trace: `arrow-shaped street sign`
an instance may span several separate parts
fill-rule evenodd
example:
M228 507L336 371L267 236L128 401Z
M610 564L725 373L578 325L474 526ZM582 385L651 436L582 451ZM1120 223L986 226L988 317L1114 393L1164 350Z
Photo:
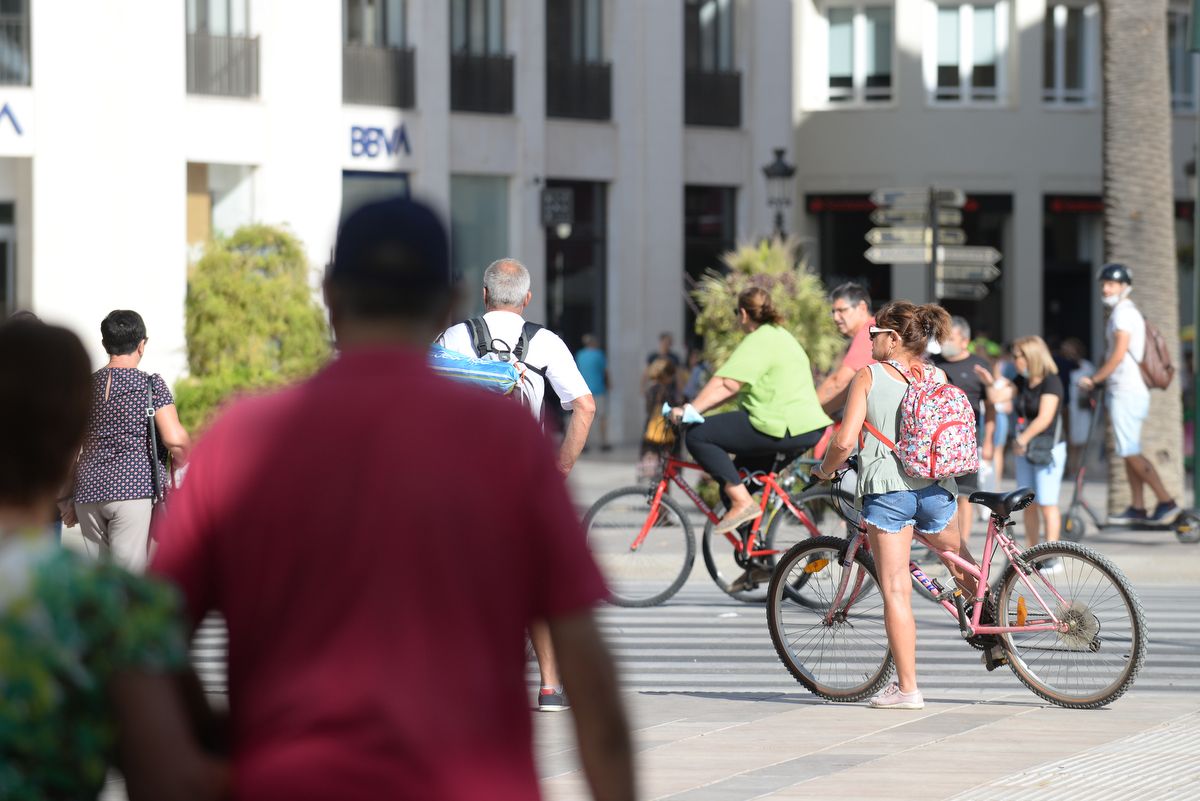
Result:
M874 228L867 233L865 238L871 245L904 244L924 244L932 235L930 229L922 227L894 227L890 228ZM965 234L960 228L939 229L938 236L939 242L945 244L964 244L966 240Z
M936 289L937 298L943 299L981 300L988 295L988 289L984 284L974 283L948 283L938 282Z
M1001 274L1000 269L993 265L975 265L950 263L938 265L938 278L945 281L970 282L988 282L997 279Z
M873 225L896 225L923 226L928 223L928 209L919 207L903 207L901 208L883 208L877 209L871 213L870 219ZM962 213L959 209L943 208L938 210L937 218L939 226L960 226L962 222Z
M878 264L927 263L927 248L920 246L892 245L883 245L869 248L864 255L868 261Z
M993 247L985 246L939 246L938 261L944 263L955 263L981 265L993 265L1001 259L1002 254Z
M867 242L873 245L922 245L926 244L927 229L923 227L895 227L893 228L873 228L865 236Z
M907 207L928 205L930 201L930 189L923 187L909 187L905 188L888 188L875 190L870 196L871 202L877 206L886 207ZM945 189L939 188L934 190L936 203L940 206L961 208L965 203L965 193L959 189Z

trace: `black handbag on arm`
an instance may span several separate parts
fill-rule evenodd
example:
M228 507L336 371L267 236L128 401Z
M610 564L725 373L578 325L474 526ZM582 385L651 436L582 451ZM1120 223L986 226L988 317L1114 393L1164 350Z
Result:
M150 446L150 465L152 489L152 505L157 508L165 498L162 476L160 476L158 454L158 440L155 422L155 412L152 381L148 377L147 388L147 405L146 409L148 430L148 438Z
M1032 438L1027 445L1024 455L1027 461L1032 465L1043 466L1051 464L1053 460L1053 448L1058 444L1062 427L1062 419L1061 410L1059 410L1053 430L1044 432Z

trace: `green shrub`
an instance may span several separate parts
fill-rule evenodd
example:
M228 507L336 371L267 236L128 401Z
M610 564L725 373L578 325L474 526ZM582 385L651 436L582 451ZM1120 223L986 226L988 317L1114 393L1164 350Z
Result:
M264 224L239 228L232 236L213 240L190 272L185 307L189 376L177 382L175 390L181 421L190 430L202 428L221 404L236 393L276 386L309 375L325 363L329 355L329 333L323 308L316 302L310 282L310 269L301 244L288 232Z
M696 323L696 333L704 338L704 359L715 370L721 366L745 336L737 324L735 314L737 297L743 290L759 286L768 292L775 307L784 317L783 326L794 335L806 351L815 370L828 371L845 349L846 342L833 323L826 289L820 279L809 271L803 262L797 262L795 241L776 238L757 245L744 245L722 257L729 270L725 275L711 270L702 280L693 294L700 309Z

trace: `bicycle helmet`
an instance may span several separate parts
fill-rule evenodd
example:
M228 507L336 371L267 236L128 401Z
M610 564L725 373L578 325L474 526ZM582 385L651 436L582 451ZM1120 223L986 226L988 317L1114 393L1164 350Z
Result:
M1114 281L1132 286L1132 274L1128 267L1119 263L1108 263L1102 268L1098 276L1098 281Z

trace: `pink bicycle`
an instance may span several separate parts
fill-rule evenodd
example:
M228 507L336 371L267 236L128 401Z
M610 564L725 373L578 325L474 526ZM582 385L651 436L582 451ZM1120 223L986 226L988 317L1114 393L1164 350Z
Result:
M978 580L978 597L966 598L958 587L943 587L910 561L913 578L956 622L964 640L985 651L984 660L989 670L1006 661L1019 680L1044 700L1068 708L1094 708L1107 705L1130 688L1145 658L1147 629L1140 601L1123 573L1097 551L1073 542L1043 543L1021 552L1007 532L1013 513L1031 504L1034 492L1024 487L1007 494L976 492L969 499L992 510L979 569L952 553L941 551L919 533L913 536L947 565L955 564ZM873 695L888 681L894 666L884 626L883 603L864 527L854 520L858 533L849 539L825 536L799 542L780 557L768 589L767 614L771 637L780 658L796 679L816 695L833 701L858 701ZM997 548L1009 561L993 591L989 584L989 567ZM998 647L1004 658L989 657ZM841 511L849 519L856 513Z

